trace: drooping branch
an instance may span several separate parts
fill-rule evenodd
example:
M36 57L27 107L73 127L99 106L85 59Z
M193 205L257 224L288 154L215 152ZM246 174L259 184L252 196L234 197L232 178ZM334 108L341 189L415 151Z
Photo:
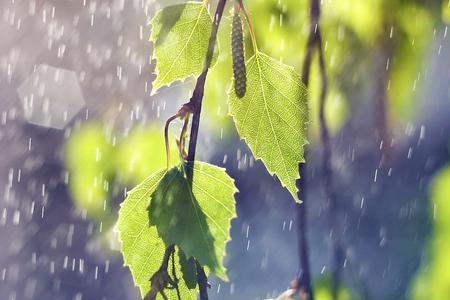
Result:
M342 249L340 224L338 220L339 207L334 190L333 173L331 161L332 157L330 136L325 114L325 105L328 82L326 71L320 27L317 28L317 49L322 83L319 104L319 116L320 132L322 147L322 174L325 193L328 203L330 227L333 232L332 247L333 258L332 275L332 299L337 300L341 274L341 266L343 265L344 255L343 249Z
M299 270L296 282L295 287L300 294L302 298L313 300L314 298L314 294L312 289L310 265L307 232L307 204L306 195L307 189L305 177L306 177L306 164L300 164L299 167L300 179L298 183L300 188L299 193L299 198L303 200L303 204L296 205L297 209L298 234L299 262ZM310 28L302 70L302 80L307 88L309 84L309 81L312 57L317 37L316 36L316 31L320 12L318 2L319 1L311 0L310 13ZM307 156L307 149L305 149L305 156Z
M310 15L310 30L306 52L304 61L302 74L305 85L308 85L313 54L316 52L318 56L321 81L321 88L319 102L319 115L320 135L322 146L322 169L323 183L329 209L329 213L330 227L333 232L333 238L332 247L333 251L332 284L332 299L337 299L338 290L340 283L340 271L344 255L342 249L339 225L337 218L338 209L338 205L334 191L333 178L333 172L331 162L331 144L329 131L325 115L325 104L328 85L328 81L323 50L323 43L319 21L320 21L320 5L319 0L311 0ZM303 211L299 216L306 215ZM304 221L299 224L307 222Z
M305 178L305 164L301 164L299 167L299 171L304 175L300 178L299 183L301 189L299 193L299 197L303 200L302 204L296 204L297 210L298 233L299 253L299 270L294 288L302 295L307 296L302 298L314 300L311 282L311 277L309 257L308 247L307 230L306 205L305 197L306 193L304 176Z
M170 153L169 149L168 130L170 123L177 118L184 118L184 123L178 143L180 154L190 167L186 168L186 174L189 181L192 182L193 174L193 165L195 158L196 149L202 105L207 74L213 58L217 38L217 34L219 26L223 13L226 4L226 0L219 0L214 17L205 60L203 71L197 79L196 85L194 91L190 100L181 107L176 114L167 120L164 133L165 137L167 161L167 166L169 166L169 157ZM204 268L196 260L197 280L199 286L200 298L202 300L207 300L208 298L207 290L209 286ZM192 120L188 151L187 155L185 155L184 148L187 128L191 113L192 115ZM169 249L170 245L166 250L166 253Z
M202 104L206 79L211 62L213 57L217 36L219 25L222 17L226 2L226 0L220 0L217 6L213 21L211 33L203 71L202 74L198 77L196 85L192 96L189 102L189 105L193 112L193 116L189 143L188 156L188 162L193 162L195 158L197 139L199 127Z
M329 132L325 117L325 104L328 82L323 51L321 31L319 22L320 18L320 4L318 0L311 0L310 9L310 30L308 38L306 51L303 64L302 77L303 83L308 87L313 54L316 51L318 55L321 78L321 89L319 103L319 111L320 133L323 148L322 163L322 168L326 197L330 202L331 225L334 229L335 222L334 213L334 209L336 205L333 190L331 163L331 152ZM306 209L306 200L303 204L298 206L299 240L299 250L300 270L297 282L297 288L300 292L305 293L308 299L314 299L311 283L311 277L309 263L307 238L306 235L307 230ZM300 199L306 199L306 186L303 178L300 182ZM304 177L306 172L306 167L303 163L300 167L300 172ZM338 272L333 272L334 279L338 279ZM334 291L338 289L333 287L333 295L337 294Z
M210 67L214 52L217 36L219 26L223 13L226 4L226 0L220 0L217 6L212 26L203 72L198 78L196 84L193 94L190 100L186 105L188 105L192 112L192 121L187 158L187 164L193 164L195 160L196 149L200 120L205 85L209 67ZM208 300L208 295L207 290L209 285L207 281L207 277L203 267L196 260L197 280L199 286L200 296L200 300ZM193 166L186 168L188 179L192 181L193 173Z

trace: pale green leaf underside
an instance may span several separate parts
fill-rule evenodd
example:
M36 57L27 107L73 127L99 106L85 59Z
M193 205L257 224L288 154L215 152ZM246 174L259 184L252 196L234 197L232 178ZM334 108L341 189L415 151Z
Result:
M226 272L223 262L226 244L230 239L231 219L236 217L234 195L237 191L232 178L228 176L223 168L200 162L194 162L192 188L181 168L174 168L168 171L153 194L150 207L150 222L155 225L161 238L168 244L178 244L188 257L195 257L201 265L205 266L213 273L222 279L227 280Z
M188 2L186 3L169 6L164 8L157 13L150 23L152 27L150 41L154 43L154 51L153 55L156 60L156 78L153 84L153 93L161 87L172 83L177 80L182 80L190 76L198 76L203 70L206 55L208 47L212 24L212 19L205 4L201 2ZM217 60L217 52L215 52L212 64Z
M255 158L262 160L270 174L276 174L283 186L287 188L294 198L298 201L296 181L299 177L298 164L304 161L304 151L303 147L307 142L308 109L306 88L301 82L300 76L290 67L258 51L246 63L247 73L247 91L244 97L238 99L232 86L229 93L229 109L241 138L245 139Z
M139 288L143 299L150 289L150 278L160 267L166 246L159 236L155 226L149 226L148 215L148 206L150 201L150 197L165 174L167 170L163 170L156 173L145 180L128 194L119 211L119 217L117 225L121 247L125 265L129 267L135 283ZM181 280L179 286L182 299L194 300L197 299L197 289L188 289L185 283ZM178 299L175 290L166 290L165 292L169 299ZM182 273L178 260L178 255L176 255L177 261L176 268L179 279ZM163 298L159 295L157 299L162 300Z

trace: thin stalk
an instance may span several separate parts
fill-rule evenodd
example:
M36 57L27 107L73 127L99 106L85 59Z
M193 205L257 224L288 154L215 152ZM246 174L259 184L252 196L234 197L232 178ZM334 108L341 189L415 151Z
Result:
M332 249L333 253L332 282L332 299L337 300L340 283L342 262L344 258L344 254L341 243L341 234L337 217L338 211L338 205L334 191L333 180L333 173L331 163L331 143L330 136L325 114L326 97L328 85L328 81L323 50L323 44L319 22L320 18L320 5L319 0L311 0L310 13L310 31L303 68L303 82L308 86L311 65L314 52L315 50L318 56L321 79L321 89L319 103L319 114L320 136L323 150L322 153L322 171L324 188L329 208L330 228L334 232ZM306 217L305 207L299 209L299 217ZM301 232L300 237L305 239L305 232ZM306 226L301 226L300 230L305 230ZM306 248L306 240L301 244ZM313 299L312 291L309 299ZM304 257L302 264L306 264ZM303 284L308 285L305 279ZM300 251L306 251L304 248ZM304 219L303 223L307 223ZM305 289L309 288L306 285Z
M300 198L304 202L301 204L296 204L297 212L298 228L299 258L299 270L295 286L300 295L304 295L307 297L302 297L301 299L305 298L309 300L313 300L314 298L311 282L311 275L309 257L308 247L307 230L307 221L306 196L305 174L306 166L305 164L300 164L299 169L300 173L304 175L299 179L299 184L301 188L298 194Z
M166 167L168 170L170 163L170 153L169 134L169 126L171 122L180 117L180 112L177 112L176 114L168 118L168 119L165 124L164 133L165 142L166 158Z
M323 181L326 197L329 204L328 210L330 219L330 228L333 232L332 250L333 254L332 279L332 288L331 292L333 300L337 300L341 277L341 268L343 264L344 254L341 243L341 234L340 223L338 220L339 207L334 190L333 173L331 162L332 153L331 152L331 143L329 131L325 115L325 105L328 81L325 66L320 28L317 28L317 47L322 84L320 96L319 109L319 119L321 140L323 149L322 152L322 165Z
M243 1L241 0L237 0L237 1L239 5L240 9L242 9L244 15L246 20L247 26L248 26L252 42L253 49L255 53L259 52L258 45L257 47L256 37L253 26L250 19L249 15L243 4Z
M219 26L223 13L226 4L226 0L219 0L214 17L208 48L205 60L204 69L202 73L198 78L193 94L189 102L189 105L192 109L192 121L189 144L187 160L187 164L191 166L186 169L188 180L192 182L193 174L193 166L195 159L197 140L200 122L200 118L205 85L209 67L210 67L217 38L217 34ZM200 296L200 300L208 300L208 295L207 290L209 285L207 281L207 277L203 267L196 260L197 276L197 281L199 286Z
M302 77L303 84L308 87L313 54L315 50L318 53L322 84L320 96L320 101L319 116L321 132L321 139L324 146L323 159L323 168L325 180L325 187L328 199L335 197L328 197L331 193L331 180L330 153L328 128L326 123L324 111L327 88L327 78L325 66L319 22L320 16L320 4L318 0L311 0L310 7L310 30L303 64ZM297 281L297 289L308 299L314 300L314 294L312 288L308 249L307 230L307 215L306 186L304 177L306 176L306 164L301 164L298 169L303 176L300 180L300 188L299 197L304 201L301 205L297 205L297 210L299 238L299 253L300 269ZM307 155L307 150L304 154Z
M299 263L299 270L296 282L296 287L300 294L310 300L314 300L314 295L311 280L310 261L307 234L307 201L306 197L307 193L307 186L305 178L307 172L307 168L306 164L299 164L299 173L301 176L299 182L299 187L300 187L298 195L303 202L302 204L297 204L298 235ZM310 31L307 43L305 57L304 55L302 74L302 81L308 88L310 73L312 56L315 44L315 30L317 22L317 8L315 5L314 0L311 0L310 17ZM305 157L308 156L308 149L305 149Z
M206 79L209 67L211 63L214 52L214 48L216 43L218 28L222 17L226 2L226 0L220 0L217 6L212 26L208 49L205 61L204 69L202 73L198 78L194 91L189 103L192 108L192 115L193 113L189 144L188 155L187 159L189 163L195 161L196 147L199 127L202 104Z

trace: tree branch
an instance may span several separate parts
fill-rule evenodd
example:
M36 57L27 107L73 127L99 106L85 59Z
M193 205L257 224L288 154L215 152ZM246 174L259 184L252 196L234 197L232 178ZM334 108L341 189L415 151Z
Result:
M224 9L225 8L226 0L220 0L217 6L212 26L208 49L205 61L204 69L202 73L198 78L193 94L189 102L189 104L193 112L193 117L190 136L188 154L188 162L193 162L195 159L197 139L199 127L202 104L206 79L207 75L213 56L217 37L217 33Z
M310 15L310 30L303 68L303 78L305 85L308 85L312 57L314 52L317 51L321 77L321 89L319 103L319 114L320 134L322 146L322 171L324 188L329 208L330 223L330 227L334 234L333 241L333 266L332 277L333 281L332 288L332 298L336 300L338 295L338 290L340 283L340 273L344 255L341 243L341 239L339 225L337 218L338 209L338 205L334 191L333 180L333 174L331 162L331 144L329 131L325 115L325 104L328 85L328 81L323 50L323 44L319 22L320 18L320 5L319 0L311 0Z
M309 259L308 248L308 242L306 234L307 232L306 201L305 176L306 165L302 163L299 167L299 172L303 175L298 182L301 188L298 194L303 203L296 205L297 211L299 242L299 270L296 281L295 287L299 293L307 295L307 299L313 300L314 299L311 282L311 276Z
M340 223L338 220L338 216L340 209L338 205L337 198L335 194L333 178L333 171L331 161L332 157L331 148L331 143L328 126L326 121L325 112L325 105L328 82L325 65L320 27L317 28L317 48L319 59L319 64L320 68L322 85L321 90L319 108L319 119L322 148L322 165L323 181L325 193L328 203L328 208L330 220L330 228L333 232L332 250L333 254L332 279L332 299L337 300L341 277L341 268L345 255L342 246L342 241Z
M302 72L302 79L305 86L309 86L309 81L312 59L315 50L318 54L322 85L321 88L319 114L321 139L323 146L323 166L324 182L327 198L334 203L334 197L332 194L332 181L330 139L324 111L328 83L323 52L322 40L319 22L320 16L320 4L318 0L311 0L310 9L310 29ZM306 234L307 230L306 208L306 189L305 180L300 179L300 186L301 188L299 193L300 199L304 200L303 204L299 205L297 211L299 222L298 228L299 232L299 250L300 270L297 282L297 289L305 293L308 299L314 299L311 281L311 277L309 263L308 247ZM300 173L305 177L306 171L306 167L303 163L299 168Z
M191 166L186 169L188 179L192 182L193 174L193 166L195 159L197 140L199 128L203 97L207 74L214 54L214 50L216 42L218 29L223 13L226 4L226 0L219 0L214 17L204 67L202 74L198 77L192 97L187 105L191 108L193 115L190 136L187 160L187 164ZM207 277L202 266L196 260L197 280L199 286L200 296L200 300L208 300L207 289L209 285L207 281Z

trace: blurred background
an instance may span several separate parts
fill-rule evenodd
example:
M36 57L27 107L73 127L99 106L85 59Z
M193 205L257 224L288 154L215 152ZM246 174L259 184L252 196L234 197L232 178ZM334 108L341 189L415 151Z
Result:
M180 1L146 0L0 0L0 299L10 300L31 299L139 299L139 293L123 263L114 230L118 206L128 190L154 171L165 166L163 124L189 97L195 83L193 79L176 83L151 96L154 66L148 22L158 8ZM330 300L330 271L333 264L332 242L334 231L339 231L344 252L339 299L450 300L450 41L450 0L322 0L321 24L329 83L326 116L332 135L332 163L338 207L333 213L338 221L338 228L331 228L321 173L321 148L318 117L319 73L317 61L313 61L310 88L310 140L306 179L308 211L308 237L316 300ZM236 197L238 218L232 222L232 241L228 244L226 261L230 282L226 283L211 278L210 299L263 299L275 296L287 288L298 272L297 224L294 201L239 139L227 109L227 92L232 72L230 53L231 1L219 30L220 54L218 62L208 76L198 146L198 159L225 167L241 191ZM309 25L309 2L305 0L255 0L246 2L261 50L301 71ZM252 53L250 37L246 35L247 59Z

